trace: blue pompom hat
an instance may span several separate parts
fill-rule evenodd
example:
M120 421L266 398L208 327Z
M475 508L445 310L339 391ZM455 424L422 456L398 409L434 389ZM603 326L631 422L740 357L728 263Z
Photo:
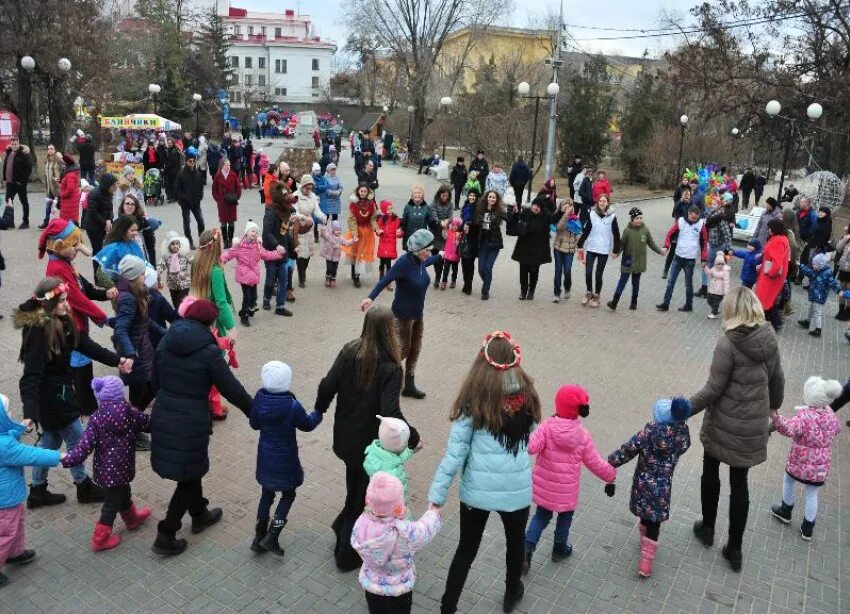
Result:
M690 417L691 411L691 403L685 398L681 397L658 399L653 408L653 418L656 423L663 424L669 424L686 421Z

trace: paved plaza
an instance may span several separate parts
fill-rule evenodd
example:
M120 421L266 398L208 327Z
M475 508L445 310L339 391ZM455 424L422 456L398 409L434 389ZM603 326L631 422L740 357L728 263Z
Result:
M254 478L257 435L238 411L216 426L210 447L211 469L204 482L206 496L225 511L224 521L199 536L182 530L190 545L185 554L165 560L149 550L174 486L151 472L148 453L137 454L136 501L153 507L153 518L131 535L117 522L124 541L114 550L92 554L88 543L101 506L77 504L67 469L50 470L51 489L69 495L69 503L27 513L28 542L40 555L31 566L5 569L12 583L0 592L0 612L236 612L363 613L367 607L355 572L340 574L333 563L331 522L344 502L344 468L331 449L333 408L313 433L298 433L305 478L281 538L285 559L249 551L260 490ZM519 612L744 613L850 613L850 438L845 429L836 440L831 478L823 490L813 542L799 539L800 508L791 527L774 520L768 510L779 498L789 439L773 434L767 462L750 471L751 504L741 573L733 573L720 554L726 528L728 477L725 473L715 548L705 548L692 537L691 525L700 515L699 487L702 457L699 416L690 422L693 445L676 470L670 521L663 524L653 578L638 579L639 535L627 506L634 463L619 469L616 497L606 498L602 483L586 472L572 530L573 556L558 565L549 561L553 526L547 530L529 575ZM470 298L456 290L428 290L423 348L416 383L429 394L424 401L402 399L403 412L422 435L425 448L407 463L413 514L424 512L428 486L446 445L449 407L486 331L508 329L522 346L524 367L534 379L549 416L557 387L576 382L590 390L591 412L585 423L605 456L649 421L653 402L660 396L689 395L703 386L721 322L705 319L710 309L698 298L694 313L682 314L683 288L678 286L669 314L655 312L663 293L662 258L651 252L637 311L582 308L579 301L584 289L583 267L574 263L573 299L551 303L553 266L543 266L535 302L518 302L518 265L510 259L512 238L497 260L491 301L478 300L479 279ZM294 367L293 389L307 408L313 405L318 384L343 344L359 335L362 318L357 306L376 277L366 277L363 289L354 289L342 268L337 289L323 287L324 263L318 256L310 263L307 288L298 292L291 319L260 311L249 329L237 326L240 379L251 394L259 387L259 367L270 358L284 360ZM33 229L0 233L0 245L7 261L0 292L0 348L5 358L0 390L12 398L13 412L20 412L18 388L20 334L12 328L11 310L29 296L46 263L35 259L42 198L32 196ZM779 337L787 388L783 414L801 402L801 383L812 373L845 380L850 348L834 315L836 302L831 298L822 339L812 339L792 320ZM504 583L504 538L499 519L493 516L459 604L463 613L500 612ZM435 540L418 555L414 612L436 612L458 536L458 491L455 487L444 510L445 525ZM399 214L413 182L422 178L430 197L438 183L401 167L385 166L380 170L378 198L393 200ZM670 198L639 203L658 244L670 223ZM238 233L249 216L259 222L263 211L256 191L245 193L239 207ZM156 247L169 229L181 230L178 205L172 204L149 212L163 220ZM610 261L606 271L602 302L609 300L619 272L619 261ZM347 149L340 164L346 199L355 182ZM215 204L207 194L203 211L208 226L217 223ZM798 315L807 308L805 292L795 287L793 301ZM622 227L632 203L616 205ZM230 264L226 271L236 300L239 294ZM96 330L93 337L108 346L109 331ZM78 259L78 268L90 277L91 264ZM377 300L389 306L391 294Z

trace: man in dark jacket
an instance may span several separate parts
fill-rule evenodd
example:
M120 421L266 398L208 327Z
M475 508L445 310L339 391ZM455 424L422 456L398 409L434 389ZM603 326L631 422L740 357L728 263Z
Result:
M288 317L293 315L286 307L286 301L288 278L288 262L290 255L294 255L297 244L290 229L291 219L294 204L298 201L297 197L288 192L282 183L276 182L270 188L271 205L266 208L264 215L262 227L262 242L263 248L269 251L282 250L282 259L275 261L265 261L266 274L263 297L263 310L271 310L271 299L276 283L277 287L275 314Z
M584 177L582 180L578 190L578 195L581 200L581 207L582 215L587 215L594 206L592 191L592 180L591 182L592 169L588 168L584 171ZM585 220L583 216L581 220Z
M511 168L509 175L509 183L514 191L517 205L520 206L523 201L522 195L525 187L531 179L531 171L521 155L519 155Z
M167 202L175 202L177 199L175 192L175 181L177 176L180 171L182 162L182 156L180 151L172 140L169 139L163 171L163 181L166 194Z
M741 181L739 185L742 193L743 202L742 203L744 209L746 209L749 205L750 196L755 187L756 176L751 167L747 167L742 175Z
M682 197L682 192L686 189L690 190L690 185L689 181L687 177L683 177L679 185L675 188L673 196L674 204L674 209L677 204L681 201ZM676 217L675 211L673 217Z
M207 153L207 164L209 172L211 178L214 178L217 172L224 152L220 146L214 143L210 143Z
M11 136L9 148L7 147L2 167L2 179L6 184L5 202L7 207L13 207L14 197L18 195L21 202L23 217L20 229L29 229L29 205L27 193L27 186L33 165L29 147L21 145L17 136Z
M377 180L374 162L371 159L366 161L362 169L357 173L358 181L358 185L364 185L368 186L370 190L374 192L378 189L379 185Z
M460 200L463 190L468 178L468 172L465 163L464 157L458 157L456 165L452 169L450 175L450 181L454 190L454 209L458 211Z
M79 163L81 171L81 179L86 179L92 186L95 182L95 148L93 144L91 135L86 134L84 138L83 142L77 143L77 148L79 156Z
M470 165L469 170L478 172L478 177L479 184L484 190L486 185L486 179L489 172L489 163L486 158L483 150L479 149L476 154L476 157Z
M175 537L187 510L192 518L192 533L199 533L222 518L221 508L210 509L203 495L202 479L209 470L209 443L211 431L211 418L208 398L212 385L248 418L252 399L232 373L210 328L219 316L214 304L200 298L187 308L184 319L176 322L171 326L156 350L156 368L160 385L151 415L151 467L161 478L178 482L164 518L158 525L158 534L153 546L154 553L165 555L179 554L186 549L186 541Z
M94 256L102 249L105 237L111 228L113 216L113 195L117 187L117 178L110 173L104 173L100 178L96 189L90 193L87 203L85 227ZM96 278L99 264L94 260L94 272Z
M583 170L584 166L581 155L576 154L572 164L567 170L568 183L571 199L575 199L575 190L573 186L576 178Z
M194 250L195 248L192 238L190 220L190 214L194 216L198 229L198 235L202 234L205 227L201 207L205 182L205 173L196 169L196 159L194 154L188 153L186 157L186 164L179 172L174 181L174 196L181 208L183 223L184 235L189 239L190 249Z

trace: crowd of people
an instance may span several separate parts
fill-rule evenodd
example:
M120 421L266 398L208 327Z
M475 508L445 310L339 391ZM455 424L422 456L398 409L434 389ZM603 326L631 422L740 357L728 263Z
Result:
M35 556L23 539L24 510L65 503L66 496L48 489L49 467L70 468L79 502L103 504L90 541L93 552L118 547L121 537L113 531L118 514L130 531L149 519L152 510L135 506L132 494L136 451L150 451L153 472L176 485L152 547L159 555L179 555L188 545L177 534L188 511L193 534L202 532L224 516L204 495L213 422L229 416L222 396L260 432L256 465L259 499L252 552L286 555L278 541L305 475L298 457L296 432L317 429L334 402L333 452L345 465L346 500L333 523L335 563L342 570L357 570L371 612L410 612L415 581L414 555L439 532L449 489L459 475L460 535L441 601L441 612L455 612L491 511L500 514L507 544L504 612L512 611L524 595L523 573L528 573L543 531L556 514L553 561L562 561L572 554L569 534L579 499L581 465L605 482L612 497L618 468L637 456L629 508L637 519L641 554L637 574L650 577L663 523L670 518L674 466L690 445L689 418L705 411L700 436L704 449L701 489L702 516L693 529L698 541L713 545L720 491L719 466L730 466L729 534L722 552L735 572L743 565L742 541L749 512L748 469L766 461L770 426L794 440L774 517L790 523L798 482L805 488L802 539L813 538L819 489L828 479L837 412L850 398L850 386L814 377L803 386L804 407L793 417L780 416L785 386L777 338L792 284L809 280L810 312L800 323L819 336L828 291L850 290L849 230L838 244L837 280L825 257L831 234L830 211L814 212L809 198L784 211L772 198L747 250L733 251L725 199L688 184L677 189L672 224L660 248L634 206L621 232L606 175L576 162L571 198L558 198L555 180L548 179L528 207L505 207L504 193L513 183L466 176L459 216L449 186L439 188L430 203L419 184L398 214L390 200L376 201L377 175L371 159L357 158L359 184L350 192L344 228L340 219L344 189L334 161L318 162L296 182L286 161L273 166L255 182L265 207L261 224L247 219L236 237L237 203L252 186L224 156L212 178L220 226L206 229L200 212L205 173L199 144L185 147L172 191L183 212L184 236L171 229L155 254L157 224L135 193L134 173L101 176L91 193L76 192L63 204L62 184L77 163L68 153L64 171L52 167L50 181L58 174L59 211L48 215L36 246L38 257L48 260L44 276L13 316L20 332L22 424L11 419L9 401L0 395L0 527L0 564L26 564ZM404 465L422 445L423 436L402 414L399 398L425 399L414 378L424 336L424 308L428 291L455 288L460 274L463 294L472 295L476 259L482 300L490 299L494 265L508 235L516 238L511 258L519 264L520 301L534 300L541 266L555 260L554 303L570 297L574 254L584 264L586 289L581 304L599 308L607 260L620 258L620 277L608 308L613 311L631 281L630 309L636 309L648 251L672 256L662 311L668 310L680 271L686 276L684 312L693 310L693 296L704 296L723 327L705 386L690 398L659 398L645 427L607 457L600 455L581 419L590 415L590 393L576 383L562 386L554 398L555 416L543 419L540 400L517 341L506 331L494 331L485 338L450 410L450 438L427 495L429 508L418 521L408 511L410 492ZM295 277L302 289L317 248L326 261L325 288L334 288L340 261L348 265L355 288L378 261L381 274L360 307L366 312L360 337L344 345L320 384L312 412L293 396L293 368L276 360L261 366L262 388L251 396L233 372L238 365L232 332L237 320L249 327L260 308L291 317ZM25 152L15 142L2 162L7 188L4 226L21 191L15 173ZM112 327L112 349L100 346L88 335L90 324ZM243 297L237 312L224 269L231 259ZM728 257L742 258L741 285L731 285ZM36 448L19 443L21 433L38 428L40 435ZM118 370L118 376L94 377L93 360ZM93 284L78 266L77 256L93 258ZM850 293L841 292L839 319L850 319ZM691 277L699 263L705 277L696 294ZM193 213L198 227L196 244L188 226ZM262 299L258 296L262 261L266 270ZM22 467L34 466L28 491ZM374 303L392 292L392 308ZM93 471L90 478L83 462L91 454ZM89 247L78 222L83 212ZM111 317L98 303L111 303Z

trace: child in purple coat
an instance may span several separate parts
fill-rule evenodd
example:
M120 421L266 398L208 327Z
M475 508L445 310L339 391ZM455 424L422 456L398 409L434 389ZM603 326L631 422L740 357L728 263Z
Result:
M106 489L106 494L99 521L95 526L91 542L92 551L115 548L121 541L119 534L111 534L116 514L120 513L128 530L133 530L142 524L151 514L150 508L137 509L132 500L130 484L135 476L136 434L149 430L150 416L130 406L124 397L124 386L120 378L113 376L92 379L92 387L99 407L89 420L86 430L76 446L62 460L63 466L68 467L82 464L93 451L93 480Z

